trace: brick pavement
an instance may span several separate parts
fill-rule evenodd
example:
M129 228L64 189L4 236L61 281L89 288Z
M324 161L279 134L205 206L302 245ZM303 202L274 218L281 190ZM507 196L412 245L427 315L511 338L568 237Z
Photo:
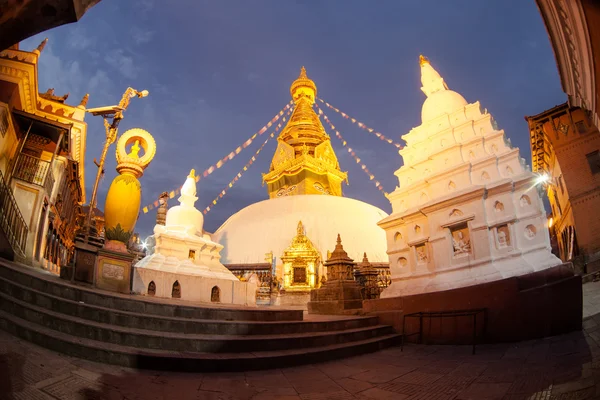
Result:
M565 335L520 343L477 346L477 355L471 355L471 346L431 346L407 345L401 353L399 346L374 353L332 362L299 367L242 373L195 374L142 371L95 363L58 354L13 337L0 330L0 400L48 400L95 399L142 400L163 399L192 400L231 400L238 399L269 400L273 399L336 400L354 399L469 400L497 399L508 400L600 399L600 282L584 284L584 331Z

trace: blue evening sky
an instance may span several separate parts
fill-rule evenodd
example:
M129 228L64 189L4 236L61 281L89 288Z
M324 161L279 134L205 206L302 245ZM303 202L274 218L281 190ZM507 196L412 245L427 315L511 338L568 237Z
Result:
M39 83L41 92L52 86L58 95L69 92L68 104L77 104L84 94L90 92L88 108L116 104L127 86L150 90L150 97L132 100L119 132L135 127L146 129L157 139L157 155L141 179L144 205L155 200L160 192L172 190L182 185L191 167L202 172L250 137L290 100L289 87L303 64L318 87L319 96L347 113L395 140L420 123L420 110L425 97L420 90L419 53L427 56L449 85L471 102L480 100L529 162L531 157L525 115L535 114L567 100L560 87L556 64L543 22L533 0L414 0L223 0L219 1L187 0L103 0L86 14L80 22L51 30L21 43L21 48L31 50L46 36L50 40L40 58ZM331 120L389 193L398 185L393 173L403 163L395 148L326 109ZM261 173L267 172L276 143L272 139L246 174L205 217L205 229L212 231L240 208L267 198L266 188L261 186ZM342 169L348 171L350 184L344 188L346 195L391 211L389 203L330 132ZM260 146L261 139L198 185L198 208L203 209L223 189ZM87 115L88 133L85 170L88 200L97 170L92 161L99 156L105 135L101 118ZM107 160L107 173L100 186L99 207L103 208L106 193L115 173L114 145ZM150 234L155 221L155 213L141 214L136 228L144 236Z

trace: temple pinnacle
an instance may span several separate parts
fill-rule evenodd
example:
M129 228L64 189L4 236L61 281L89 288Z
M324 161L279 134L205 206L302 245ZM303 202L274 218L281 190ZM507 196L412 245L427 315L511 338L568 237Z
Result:
M80 106L84 108L85 108L88 102L89 98L89 94L85 94L82 99L79 105Z
M48 38L46 38L37 46L36 50L41 53L46 45L48 41Z
M419 63L421 67L425 65L430 63L427 57L420 55L419 58Z
M339 233L338 232L337 239L337 245L341 245L341 238Z
M307 78L307 75L306 70L304 66L301 67L301 71L299 77L300 78Z
M188 176L190 178L195 178L195 169L191 169L191 170Z

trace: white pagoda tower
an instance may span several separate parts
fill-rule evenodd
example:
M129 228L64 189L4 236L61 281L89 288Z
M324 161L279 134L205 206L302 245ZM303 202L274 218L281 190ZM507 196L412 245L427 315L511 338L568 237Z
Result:
M562 263L551 252L547 223L543 204L535 184L536 177L525 164L517 148L513 148L490 114L477 102L470 104L458 93L449 89L444 80L425 57L420 56L422 90L427 97L422 108L422 124L403 136L407 146L399 152L405 164L395 172L400 185L388 196L394 212L378 224L386 230L393 284L381 293L381 298L393 297L465 287L542 270Z

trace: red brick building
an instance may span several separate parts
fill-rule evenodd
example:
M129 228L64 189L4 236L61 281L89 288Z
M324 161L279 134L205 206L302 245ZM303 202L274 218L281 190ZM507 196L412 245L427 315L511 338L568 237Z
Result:
M571 107L566 102L535 116L526 117L530 131L533 171L542 174L547 174L550 179L546 188L552 211L552 217L549 221L551 232L555 236L560 258L564 261L572 260L585 266L588 273L600 269L600 202L600 135L589 113L578 107Z

